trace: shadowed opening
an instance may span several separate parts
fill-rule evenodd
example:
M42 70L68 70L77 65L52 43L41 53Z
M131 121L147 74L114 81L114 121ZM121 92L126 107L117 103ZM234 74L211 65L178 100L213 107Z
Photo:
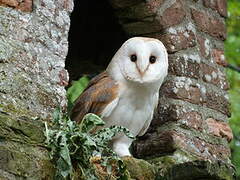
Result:
M122 44L127 38L118 21L114 15L114 12L110 4L106 0L102 1L96 0L84 1L74 0L74 10L71 16L71 24L69 34L69 50L66 61L66 69L69 71L70 81L79 79L83 75L88 75L93 76L103 71L107 66L112 57Z

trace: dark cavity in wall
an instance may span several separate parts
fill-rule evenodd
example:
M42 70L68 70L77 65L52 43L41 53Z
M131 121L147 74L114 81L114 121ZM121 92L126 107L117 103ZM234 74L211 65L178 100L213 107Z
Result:
M115 53L121 45L127 38L119 23L117 19L114 15L114 11L110 5L107 0L92 0L90 1L86 0L82 1L78 0L74 0L74 10L71 16L71 24L69 34L69 50L66 61L66 68L68 71L70 76L70 80L76 80L82 76L86 74L92 76L96 75L104 70Z

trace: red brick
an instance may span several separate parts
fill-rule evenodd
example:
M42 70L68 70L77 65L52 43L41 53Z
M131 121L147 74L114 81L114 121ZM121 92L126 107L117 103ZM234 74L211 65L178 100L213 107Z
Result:
M190 140L186 140L188 143L187 150L200 156L204 158L210 159L213 160L220 160L218 159L224 160L228 160L231 155L230 149L226 146L218 144L214 144L206 142L205 141L198 138L195 138ZM194 151L194 148L191 147L193 146L195 147L197 151Z
M177 134L173 131L165 131L160 134L156 133L151 134L151 136L148 136L148 134L146 134L142 137L139 138L137 142L133 143L132 148L133 148L133 152L132 150L134 156L140 158L148 156L154 156L165 153L173 153L176 149L176 147L174 145L175 134Z
M209 90L208 90L206 94L206 101L205 105L210 108L220 112L230 117L231 114L229 108L229 103L225 97L221 94L217 92Z
M197 39L200 49L201 56L205 58L209 58L210 56L210 43L209 45L210 41L209 40L204 38L200 36L197 36Z
M181 117L180 120L182 123L188 127L193 128L197 130L202 131L203 127L203 122L201 114L199 114L199 113L195 111L191 111L191 112L184 113Z
M181 99L181 100L190 102L194 104L200 104L201 102L201 93L199 88L193 84L188 84L188 82L184 81L181 82L182 85L181 86L177 85L178 83L179 82L167 81L163 89L164 94L168 97L174 98L177 99Z
M141 137L133 145L133 151L135 156L140 158L148 156L165 154L166 153L171 153L178 149L179 149L197 156L200 158L214 160L228 160L230 156L230 150L227 144L214 144L211 140L212 137L207 134L204 135L209 137L204 140L196 136L192 136L179 131L180 130L172 130L166 128L164 129L155 131L152 133L148 133ZM196 112L189 112L190 114L185 113L185 117L190 117L189 119L195 118L200 122L202 121L202 117ZM224 138L228 135L229 129L225 127L224 135L216 136L216 138ZM200 130L203 124L199 123ZM193 128L198 128L198 126L193 126ZM223 134L222 131L218 133Z
M178 121L180 115L179 114L179 113L183 114L181 112L183 108L182 106L173 104L169 104L163 103L165 104L159 104L159 105L154 114L154 117L151 124L150 128L154 129L155 128L160 126L167 122L174 122Z
M163 5L161 4L165 1L163 0L152 0L150 1L146 1L146 8L150 10L152 11L150 12L155 12L159 9L160 5Z
M228 147L229 146L226 146L218 144L213 144L200 139L196 137L187 137L186 135L178 133L177 132L173 138L174 142L171 144L175 144L175 146L188 152L192 154L194 154L201 157L205 159L209 159L214 160L218 159L227 160L230 156L230 151Z
M1 6L8 6L13 7L17 7L19 3L17 0L1 0L0 3Z
M176 25L182 22L186 15L186 13L184 9L183 1L179 0L177 0L172 6L166 9L160 17L157 18L160 20L158 20L163 28L169 27L175 25Z
M200 64L198 63L186 60L182 57L180 57L173 55L169 55L169 70L168 68L169 74L170 74L178 76L182 76L189 77L197 79L200 78L200 73L199 68L200 70Z
M122 24L122 26L125 31L128 35L135 36L141 34L146 34L155 32L159 32L162 28L158 21L154 20L156 21L148 21L136 22L124 24Z
M178 51L181 50L186 49L192 47L194 47L196 45L195 36L193 32L191 31L187 31L183 32L179 32L178 34L165 34L158 38L165 44L165 45L169 53L173 53Z
M203 0L203 3L205 7L208 7L212 9L217 11L221 16L226 17L227 17L227 1L225 0Z
M220 137L225 138L230 142L233 138L232 130L231 129L227 123L223 122L216 121L216 120L212 118L208 118L206 121L206 123L208 127L208 132L213 135L216 136Z
M205 82L214 84L215 85L225 90L227 90L229 89L229 85L228 85L225 73L221 72L218 68L217 70L216 68L206 64L202 63L200 67L200 69L202 74L202 78Z
M161 31L164 28L179 24L184 18L186 14L184 10L182 1L181 0L177 0L172 6L168 8L160 15L156 17L150 17L143 19L140 18L140 22L138 16L134 17L134 19L137 22L133 22L129 23L128 22L124 20L124 18L123 14L119 13L119 16L122 21L122 25L124 30L130 35L132 35L147 34ZM131 16L135 16L137 14L135 14L131 12ZM146 10L146 6L144 9ZM126 22L127 22L127 23L123 23Z
M17 8L18 9L24 12L31 12L32 11L32 7L33 3L32 0L24 0L22 4L21 2Z
M142 2L142 0L109 0L109 1L113 7L114 8L118 9L119 8L124 8L132 6Z
M151 126L151 130L154 130L154 127L158 127L162 125L167 122L177 122L189 128L192 128L201 131L203 128L203 123L202 116L199 112L190 110L187 112L183 109L186 108L182 105L178 105L170 103L170 104L163 103L165 104L160 104L155 113Z
M183 134L177 133L173 139L174 140L173 144L179 148L196 155L206 159L217 160L215 159L227 160L230 156L230 151L228 147L229 146L226 146L218 144L213 144L205 141L196 137L187 137L187 136Z
M210 143L196 137L188 137L188 135L178 132L174 130L165 130L164 132L150 134L140 138L138 142L135 142L133 146L133 151L135 156L140 158L148 156L165 154L166 153L171 153L175 151L176 149L180 149L204 159L216 160L220 159L223 160L227 160L230 156L230 151L228 147L223 145Z
M32 10L32 4L33 4L32 0L26 0L22 1L14 0L1 0L0 2L0 6L6 6L18 9L24 12L31 12Z
M146 17L153 16L157 13L157 11L162 3L163 3L163 0L153 0L149 1L136 4L138 5L133 5L133 6L122 9L121 9L117 11L118 17L119 18L124 22L128 22L130 20L141 20Z
M217 49L213 49L212 51L212 55L214 60L216 63L225 67L227 64L226 59L225 61L224 51L222 50Z
M192 14L192 17L196 24L198 29L199 30L203 32L207 33L214 37L218 38L222 40L225 40L226 38L226 27L224 23L217 18L215 18L211 16L207 13L203 12L193 9L191 10Z
M68 84L68 79L69 81L68 76L68 72L64 69L62 69L59 73L59 77L60 81L57 83L61 86L67 86Z
M165 82L163 87L162 87L161 91L166 97L183 100L183 101L187 101L194 104L204 105L209 108L213 109L222 113L228 116L230 116L229 107L229 103L226 96L223 92L219 91L216 91L215 88L205 87L206 89L204 92L201 87L195 82L188 78L182 77L180 77L173 80L169 80Z

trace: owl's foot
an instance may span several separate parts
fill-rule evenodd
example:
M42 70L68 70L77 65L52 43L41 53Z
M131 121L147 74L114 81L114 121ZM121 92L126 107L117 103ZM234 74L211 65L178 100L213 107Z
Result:
M127 156L132 156L129 150L129 148L131 144L132 143L128 141L126 142L123 141L123 143L120 139L120 141L117 141L113 142L112 147L114 152L116 152L120 157Z

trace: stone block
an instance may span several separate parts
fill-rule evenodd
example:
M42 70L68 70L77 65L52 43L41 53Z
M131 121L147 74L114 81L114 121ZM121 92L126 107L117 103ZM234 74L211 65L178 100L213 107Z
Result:
M166 44L166 47L169 53L173 53L181 50L193 47L196 45L195 36L193 32L188 30L181 32L177 32L177 34L165 34L159 37L160 40L165 44Z
M203 3L205 7L210 8L217 11L221 16L226 17L227 17L227 0L203 0Z
M193 62L189 60L187 60L180 56L173 55L169 55L169 74L173 75L180 76L188 77L198 79L200 78L200 73L199 68L200 70L200 64L196 62Z
M176 25L182 22L186 15L186 13L184 7L184 1L180 0L176 0L176 2L164 11L158 18L158 20L163 28L165 28Z
M212 55L215 62L216 63L220 65L225 67L227 64L224 54L224 51L219 49L213 49L212 51Z
M109 0L110 4L111 2L112 7L116 9L121 8L131 7L132 6L142 2L144 0L130 0L132 1L126 0Z
M219 69L209 65L202 63L200 66L200 70L202 74L202 78L205 82L213 84L221 88L221 89L228 90L229 88L229 86L227 82L226 75L225 73L224 73Z
M206 118L206 122L208 127L208 132L213 135L216 136L223 138L226 138L229 143L233 138L232 130L231 129L228 124L224 122L220 122L212 118L208 118L207 120Z
M120 8L117 12L118 16L119 19L120 17L121 21L127 22L128 21L141 20L144 18L152 16L155 16L160 7L163 2L163 0L151 0L149 1L143 2L132 6L121 9Z
M211 50L210 44L210 40L199 35L197 35L197 40L199 45L200 51L201 56L205 58L209 58L211 54L210 52Z
M19 0L1 0L0 2L0 6L4 6L11 7L17 9L18 9L24 12L30 12L32 11L33 1L31 0L17 1Z
M226 39L226 27L223 21L217 18L212 16L209 14L205 12L193 9L191 9L192 17L196 24L199 31L201 31L207 33L212 36L219 39L224 40Z

